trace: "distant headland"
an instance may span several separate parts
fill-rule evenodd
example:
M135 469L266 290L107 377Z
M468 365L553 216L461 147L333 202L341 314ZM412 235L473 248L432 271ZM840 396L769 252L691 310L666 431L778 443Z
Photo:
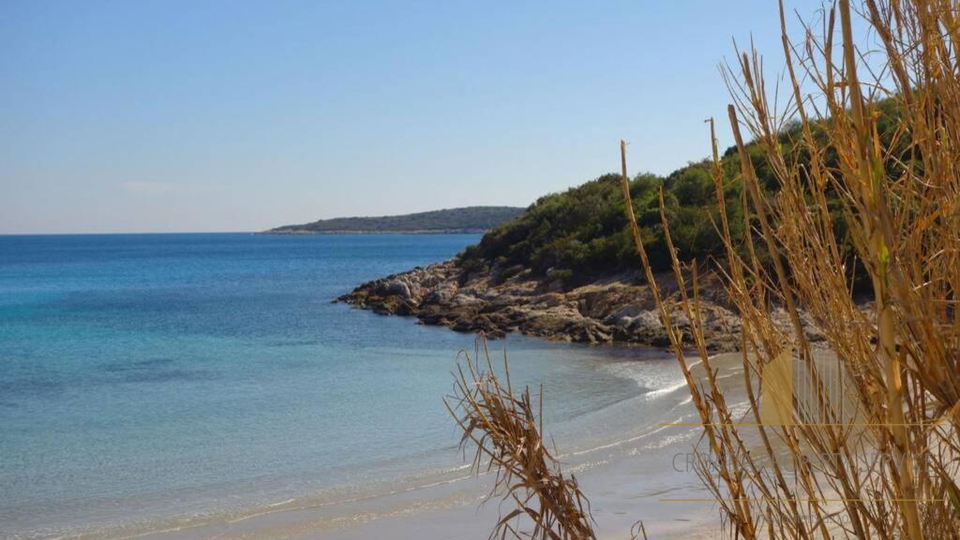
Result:
M376 234L393 233L416 234L484 233L503 223L512 220L522 214L525 209L520 207L500 206L473 206L467 207L430 211L401 215L369 217L345 217L320 220L306 224L286 225L264 231L260 234Z

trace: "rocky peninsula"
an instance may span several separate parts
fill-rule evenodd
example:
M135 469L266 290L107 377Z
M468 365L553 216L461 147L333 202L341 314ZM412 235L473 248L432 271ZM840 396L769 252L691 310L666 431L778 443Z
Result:
M422 324L447 326L457 331L480 332L493 339L514 332L550 339L589 343L621 342L657 346L669 345L650 287L643 283L638 272L626 272L580 286L565 287L562 280L534 276L529 269L512 275L496 266L491 272L468 272L458 267L456 259L384 277L361 285L337 300L381 314L417 317ZM700 298L707 348L714 352L738 350L740 344L740 318L726 296L722 283L716 275L701 276ZM677 299L679 294L673 275L664 274L657 284L666 298ZM674 304L670 311L681 328L689 328L689 321L679 305ZM822 341L823 337L811 322L804 317L808 336L814 341ZM785 325L789 324L786 312L779 308L775 314Z

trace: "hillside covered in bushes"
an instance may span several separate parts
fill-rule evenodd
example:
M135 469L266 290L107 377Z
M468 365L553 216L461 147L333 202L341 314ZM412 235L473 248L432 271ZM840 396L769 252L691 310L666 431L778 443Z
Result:
M457 263L464 272L482 272L496 269L506 277L528 268L537 276L560 278L570 286L638 267L638 261L625 216L619 174L607 174L561 193L550 194L540 198L519 217L495 228L463 253ZM647 173L638 174L630 181L631 197L652 264L658 272L669 268L670 261L661 224L658 193L663 188L666 217L680 260L706 262L723 254L724 249L714 224L720 218L710 159L691 163L663 177ZM724 194L728 215L735 241L742 239L746 227L740 157L734 146L725 151L720 161L724 176ZM774 197L779 185L758 144L751 143L748 152L767 196ZM828 191L828 202L836 227L835 233L849 253L852 247L845 237L846 229L842 204L835 192ZM793 148L793 159L808 160L799 143L799 127L791 126L780 134L780 144L785 148ZM897 109L892 99L878 104L877 110L881 117L881 128L894 125ZM837 155L825 155L828 166L837 167ZM889 140L892 133L880 134Z
M668 344L652 291L639 276L639 262L626 216L620 174L606 174L569 190L541 197L518 217L495 228L454 259L406 271L361 284L338 300L379 313L415 316L425 324L447 326L458 331L471 331L494 337L516 332L553 339L597 343L616 341L661 346ZM745 192L739 150L731 147L719 157L718 168L711 159L691 163L666 176L643 173L629 179L630 194L653 271L669 271L671 260L661 218L659 196L662 190L664 212L679 259L686 262L696 259L701 268L699 309L703 315L704 345L711 351L736 350L740 345L740 321L719 277L704 266L717 266L727 254L715 224L722 222L714 177L719 175L733 246L746 261L756 256L759 273L771 276L765 242L754 234L752 250L745 231L758 229L753 206ZM847 222L852 213L839 189L828 181L823 192L843 266L854 292L870 296L869 277L857 258ZM875 105L882 145L896 157L884 161L892 170L875 172L880 176L900 179L908 166L914 175L924 164L903 132L894 129L899 111L892 100ZM797 126L789 126L776 137L788 171L801 175L790 179L790 185L807 187L810 158ZM757 175L762 194L774 208L778 203L780 184L760 144L750 143L744 149ZM831 126L824 122L811 126L816 148L820 148L819 175L842 178L840 157L827 139ZM811 319L801 312L798 323L811 343L825 340ZM781 327L796 324L782 308L772 315ZM659 289L668 297L678 291L675 280L665 279ZM808 197L807 208L818 217L816 202ZM776 210L769 217L777 227ZM790 272L789 260L780 259Z

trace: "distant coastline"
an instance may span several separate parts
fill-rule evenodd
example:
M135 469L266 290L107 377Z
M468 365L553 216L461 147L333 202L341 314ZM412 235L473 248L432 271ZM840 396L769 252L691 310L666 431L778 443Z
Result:
M525 208L505 206L473 206L399 215L363 217L344 217L318 220L312 223L287 225L263 231L262 234L451 234L480 234L488 232L497 226L514 219L524 212Z
M354 235L358 234L371 235L401 234L408 235L455 234L485 234L492 229L432 229L410 230L380 230L382 231L351 229L315 231L311 230L300 229L282 230L272 229L265 231L257 232L253 234L270 235Z

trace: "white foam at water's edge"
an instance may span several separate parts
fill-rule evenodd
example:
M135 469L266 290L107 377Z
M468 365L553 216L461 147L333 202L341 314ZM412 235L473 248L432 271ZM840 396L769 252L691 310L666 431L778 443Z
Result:
M629 361L627 362L619 362L602 366L605 371L617 377L632 380L648 398L654 398L669 394L685 387L686 383L675 363L653 362L647 361L641 362Z
M649 398L654 398L665 395L670 394L677 391L681 389L687 388L687 384L685 380L670 386L650 391L645 396Z

